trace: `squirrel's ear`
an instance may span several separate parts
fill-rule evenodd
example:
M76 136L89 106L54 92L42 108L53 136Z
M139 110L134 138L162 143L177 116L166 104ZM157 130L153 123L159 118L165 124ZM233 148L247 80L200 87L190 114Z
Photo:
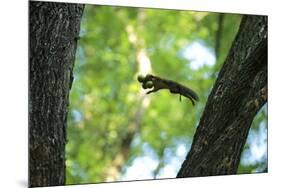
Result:
M144 82L151 81L152 81L153 75L149 74L147 74L144 79Z
M150 79L154 77L152 74L147 74L146 77L148 79Z

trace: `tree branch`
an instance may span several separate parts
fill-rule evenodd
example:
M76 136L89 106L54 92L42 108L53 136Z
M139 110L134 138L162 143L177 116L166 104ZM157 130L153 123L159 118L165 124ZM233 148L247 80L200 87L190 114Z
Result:
M215 43L215 55L217 60L220 52L220 47L221 41L220 41L222 36L223 22L224 18L224 14L222 13L218 15L218 25L216 34Z
M192 146L177 176L178 177L204 176L230 174L235 174L239 165L241 153L254 117L259 110L267 102L267 17L263 16L244 16L241 22L240 28L218 77L209 97L198 127L194 136Z

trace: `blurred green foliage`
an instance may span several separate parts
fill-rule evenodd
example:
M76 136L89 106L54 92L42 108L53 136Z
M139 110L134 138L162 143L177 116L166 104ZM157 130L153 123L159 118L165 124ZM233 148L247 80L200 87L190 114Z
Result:
M165 150L176 152L179 143L190 145L193 136L216 76L238 30L241 16L232 14L224 14L224 20L222 24L220 39L216 38L219 14L215 13L152 9L87 5L83 17L74 70L74 80L70 95L70 106L68 118L68 143L66 148L67 184L100 182L109 181L107 177L112 166L119 164L118 173L119 178L133 162L138 157L148 155L143 146L148 146L159 162L158 171L165 166ZM194 107L184 97L180 103L178 96L172 95L167 91L163 91L147 96L149 100L148 108L143 107L144 100L140 95L142 88L136 78L138 70L137 54L138 48L144 48L151 62L153 73L162 77L174 80L190 87L199 94L200 102ZM214 66L204 65L195 70L190 67L190 61L183 57L182 49L195 42L199 42L214 56L218 57ZM251 172L263 165L267 159L263 159L258 165L245 164L239 168L242 173ZM129 40L128 27L133 28L138 41L144 41L140 47ZM266 113L262 113L256 119L252 129L258 130L260 122L266 120ZM219 54L215 54L215 47L220 42ZM117 160L122 153L127 153L122 160ZM128 127L133 126L138 127L132 130ZM144 15L141 22L140 14ZM186 152L182 157L184 159Z

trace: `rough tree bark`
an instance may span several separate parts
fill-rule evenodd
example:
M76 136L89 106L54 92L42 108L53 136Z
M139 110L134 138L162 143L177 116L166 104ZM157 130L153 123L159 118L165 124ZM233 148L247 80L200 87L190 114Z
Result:
M191 149L178 173L177 177L187 177L217 175L236 174L240 159L241 153L254 117L259 110L267 101L267 16L255 16L245 15L242 19L239 31L233 43L229 53L215 83L210 95L194 137Z
M77 41L79 36L80 22L83 13L84 5L59 3L39 2L30 2L29 6L30 10L29 33L30 44L29 85L29 187L38 186L65 185L65 154L66 132L66 125L69 91L71 87L73 77L72 72L74 64Z

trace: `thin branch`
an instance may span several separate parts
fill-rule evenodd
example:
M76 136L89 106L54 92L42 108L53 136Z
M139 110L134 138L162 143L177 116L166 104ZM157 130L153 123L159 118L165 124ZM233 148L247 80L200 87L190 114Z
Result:
M218 15L218 25L216 34L215 45L215 53L216 59L218 59L220 51L221 40L222 36L223 23L224 17L224 13L223 15L222 13Z

